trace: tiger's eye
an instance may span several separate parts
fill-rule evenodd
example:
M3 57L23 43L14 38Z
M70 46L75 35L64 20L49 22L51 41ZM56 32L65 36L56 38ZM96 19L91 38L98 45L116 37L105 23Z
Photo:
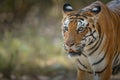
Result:
M86 29L82 27L79 27L77 31L77 33L80 33L84 31Z
M64 32L68 31L68 27L64 27L63 30Z
M83 27L80 27L79 30L82 31L83 29Z

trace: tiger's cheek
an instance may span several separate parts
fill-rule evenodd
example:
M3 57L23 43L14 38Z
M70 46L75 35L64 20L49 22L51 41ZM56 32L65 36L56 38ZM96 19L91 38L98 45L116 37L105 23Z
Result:
M83 38L84 38L87 33L89 33L89 30L87 29L82 33L78 33L75 38L76 42L76 44L79 44Z
M66 42L68 38L69 37L68 32L64 32L63 35L64 42Z

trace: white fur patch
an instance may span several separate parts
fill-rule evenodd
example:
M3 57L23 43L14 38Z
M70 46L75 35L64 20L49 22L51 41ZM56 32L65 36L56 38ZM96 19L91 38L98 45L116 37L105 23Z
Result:
M98 37L98 34L95 32L93 35L95 38Z
M88 36L85 41L85 44L88 45L93 39L93 37L92 36Z
M88 22L87 21L87 20L82 21L81 19L77 24L77 30L79 27L83 27L83 28L87 27Z
M67 18L64 22L63 26L66 27L68 27L70 22L69 18Z
M69 54L68 53L68 58L72 59L71 58L73 57Z
M96 8L91 9L94 11L97 11L99 9L95 7Z
M82 20L82 24L85 28L88 23L87 19L86 21L85 19L83 22Z
M70 6L66 6L66 9L70 10L74 9Z
M95 74L94 76L94 80L100 80L100 78L98 74Z

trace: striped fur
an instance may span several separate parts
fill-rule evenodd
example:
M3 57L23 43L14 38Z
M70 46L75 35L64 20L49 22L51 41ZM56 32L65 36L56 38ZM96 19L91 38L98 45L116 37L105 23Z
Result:
M73 10L72 6L69 4L65 4L63 7L63 17L62 24L63 22L62 28L62 32L64 41L64 45L65 49L68 53L69 56L76 58L76 60L78 71L78 80L85 80L86 76L85 74L90 75L92 75L91 80L109 80L111 75L114 74L114 75L120 72L120 29L120 0L115 0L110 2L106 5L99 1L97 1L82 9L77 11Z

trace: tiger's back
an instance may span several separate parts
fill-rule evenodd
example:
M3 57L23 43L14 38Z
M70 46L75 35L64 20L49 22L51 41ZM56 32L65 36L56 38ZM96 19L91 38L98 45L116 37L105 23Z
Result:
M120 0L114 0L112 1L107 4L107 5L109 9L119 14L120 14Z
M113 12L114 18L113 20L114 24L114 29L116 40L115 40L117 52L115 55L113 62L113 72L111 73L116 74L120 72L120 0L114 0L110 2L107 4L107 5L109 9Z

